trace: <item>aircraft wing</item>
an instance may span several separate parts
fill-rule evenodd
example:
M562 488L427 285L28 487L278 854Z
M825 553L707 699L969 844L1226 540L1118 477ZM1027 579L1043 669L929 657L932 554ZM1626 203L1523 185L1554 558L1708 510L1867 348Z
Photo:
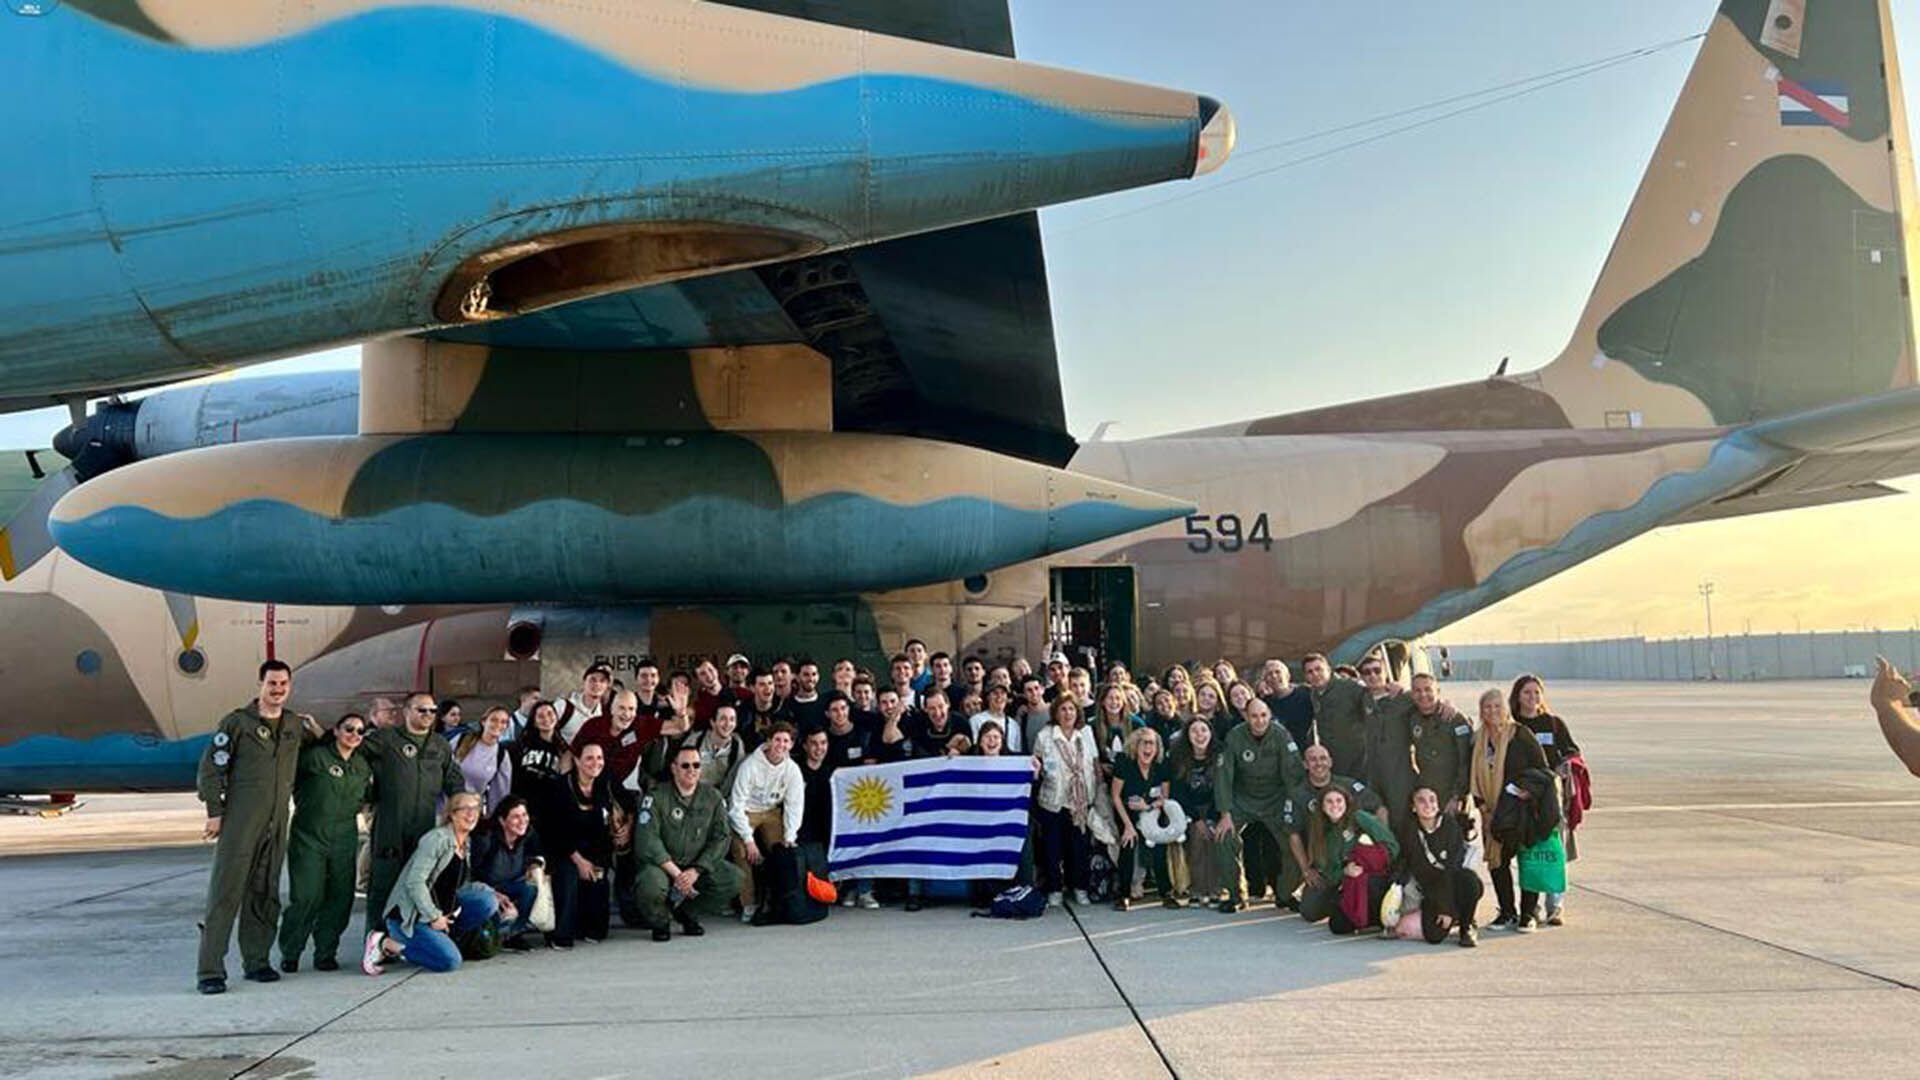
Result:
M1070 460L1076 444L1066 430L1038 215L1027 213L901 239L837 254L675 282L573 303L510 320L436 332L435 339L507 348L599 352L800 344L823 354L832 366L833 427L838 430L914 436L964 444L1058 466ZM739 6L1012 57L1012 29L1005 0L722 0Z

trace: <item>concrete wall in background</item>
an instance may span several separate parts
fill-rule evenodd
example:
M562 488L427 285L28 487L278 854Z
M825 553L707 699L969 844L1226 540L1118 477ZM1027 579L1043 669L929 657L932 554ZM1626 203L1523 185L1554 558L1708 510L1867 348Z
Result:
M1464 645L1429 644L1426 648L1433 671L1440 672L1450 666L1452 679L1507 679L1528 671L1546 678L1635 681L1728 679L1745 680L1861 677L1870 676L1875 655L1882 655L1909 672L1920 668L1920 633L1909 631L1850 631L1757 635L1738 635L1658 640L1627 638L1559 642Z

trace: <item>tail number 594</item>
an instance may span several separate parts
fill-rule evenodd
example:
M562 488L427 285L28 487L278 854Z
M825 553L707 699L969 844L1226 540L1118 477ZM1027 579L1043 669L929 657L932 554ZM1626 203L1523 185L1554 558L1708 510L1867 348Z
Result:
M1270 552L1273 545L1267 513L1261 512L1253 520L1249 528L1239 514L1189 515L1184 519L1189 549L1196 553L1236 553L1251 545L1258 545Z

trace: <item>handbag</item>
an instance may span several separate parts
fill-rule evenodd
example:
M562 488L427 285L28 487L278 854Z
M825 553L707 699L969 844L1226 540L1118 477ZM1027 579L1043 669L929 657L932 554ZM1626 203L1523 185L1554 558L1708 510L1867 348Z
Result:
M1564 893L1567 886L1565 851L1560 837L1557 831L1519 853L1519 886L1524 891L1540 893Z
M544 932L552 932L556 923L553 894L550 880L542 868L536 867L528 874L537 891L531 909L528 914L529 924L532 928Z

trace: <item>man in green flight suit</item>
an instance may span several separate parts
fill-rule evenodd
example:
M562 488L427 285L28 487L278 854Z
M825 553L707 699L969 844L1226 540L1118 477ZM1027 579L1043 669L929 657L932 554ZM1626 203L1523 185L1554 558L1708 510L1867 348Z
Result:
M1230 892L1219 908L1226 912L1245 910L1250 886L1274 882L1276 904L1286 906L1298 884L1298 872L1287 858L1285 811L1289 793L1306 775L1297 747L1286 729L1273 723L1272 712L1264 701L1254 697L1244 708L1244 723L1232 729L1224 738L1215 780L1215 800L1221 816L1214 832L1220 844L1220 869ZM1247 873L1249 843L1263 846L1253 874Z
M1370 654L1361 661L1359 668L1365 690L1368 771L1365 778L1397 821L1411 816L1408 801L1415 784L1411 734L1417 709L1412 696L1387 680L1385 660L1377 654Z
M316 971L338 970L336 954L339 941L351 918L359 842L357 817L373 782L366 755L356 752L363 742L370 723L358 713L346 713L334 724L331 738L320 738L308 744L299 757L293 793L295 806L288 852L290 901L280 928L281 971L296 973L302 951L311 936Z
M436 826L439 799L465 790L465 779L447 741L434 730L436 708L432 694L415 693L405 701L402 724L374 730L365 740L361 751L372 771L374 816L371 834L372 861L368 889L367 924L369 932L382 929L391 892L421 837Z
M724 799L714 787L702 782L702 760L699 746L683 745L674 752L671 783L657 786L640 804L634 841L639 867L634 891L637 904L655 942L670 940L669 915L680 923L684 936L699 936L705 932L693 911L718 914L740 889L740 873L727 858L730 840Z
M217 841L198 956L198 991L207 995L226 990L225 956L236 921L244 978L268 984L279 979L269 957L280 909L279 886L288 833L289 800L302 739L301 718L284 711L292 686L290 666L270 659L259 668L260 686L257 700L221 719L200 759L196 790L208 813L204 836Z
M1335 771L1348 776L1367 777L1367 691L1358 681L1333 676L1329 661L1322 654L1310 654L1304 662L1304 676L1312 696L1316 741L1330 750Z
M1448 703L1440 698L1436 681L1430 674L1418 674L1412 678L1410 696L1415 709L1410 725L1417 785L1434 789L1444 814L1460 814L1468 805L1473 730L1471 724Z

